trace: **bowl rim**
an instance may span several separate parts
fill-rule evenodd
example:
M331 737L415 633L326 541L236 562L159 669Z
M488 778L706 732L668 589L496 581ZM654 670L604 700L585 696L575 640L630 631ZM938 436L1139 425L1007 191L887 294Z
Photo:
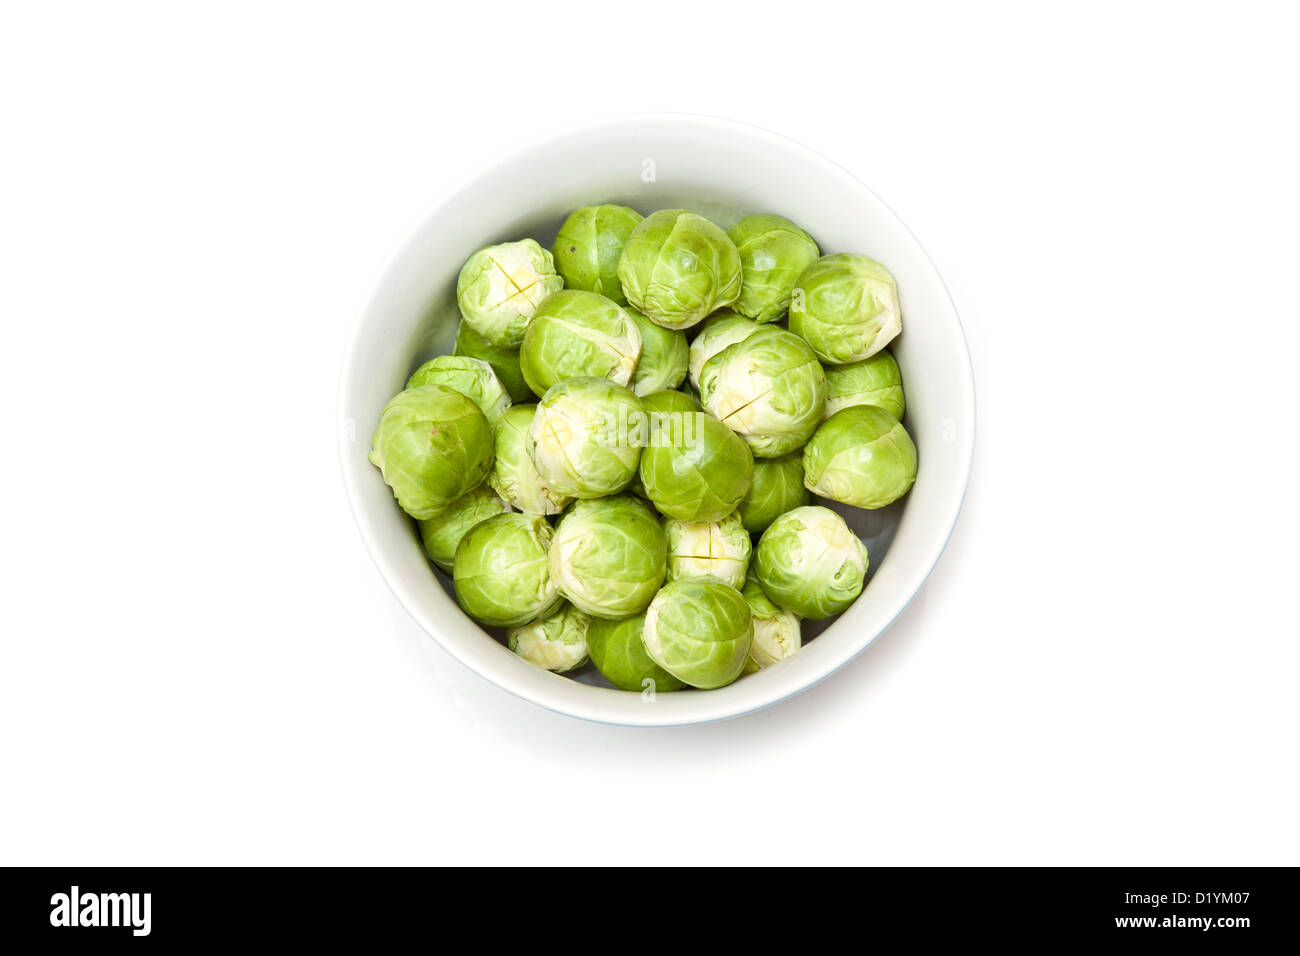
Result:
M487 683L554 713L614 726L658 727L694 725L736 718L774 706L819 684L865 652L898 620L920 593L950 541L966 499L973 466L975 435L978 423L973 368L968 341L954 302L935 264L909 227L880 197L850 171L819 152L791 138L753 124L714 115L685 112L644 112L608 115L557 127L496 155L453 182L425 206L385 257L354 316L341 359L336 409L338 426L337 449L346 498L364 545L387 588L411 619L452 658ZM347 428L352 391L349 375L371 312L380 298L396 262L446 204L503 165L564 138L600 131L614 131L621 127L667 123L733 133L765 141L768 146L802 154L866 196L892 217L914 249L928 266L949 310L965 362L960 362L962 404L969 409L970 426L959 433L960 492L946 532L931 549L925 569L895 613L868 638L796 686L738 706L709 705L710 693L698 694L698 706L680 715L654 718L655 708L644 708L645 720L618 719L603 712L598 703L562 706L512 681L506 674L478 668L462 657L455 647L425 625L403 589L394 584L397 575L363 509L349 459L359 438Z

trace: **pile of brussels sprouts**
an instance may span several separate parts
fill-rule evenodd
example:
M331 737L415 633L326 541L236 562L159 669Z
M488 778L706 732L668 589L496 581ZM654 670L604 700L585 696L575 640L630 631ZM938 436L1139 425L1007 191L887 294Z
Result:
M460 607L482 625L505 628L509 649L556 674L592 663L612 685L630 691L718 688L800 651L802 619L820 620L843 611L862 591L869 553L841 516L809 495L867 509L882 508L907 493L917 476L917 450L901 422L904 398L899 368L886 346L901 329L896 283L885 267L861 254L823 254L807 232L779 215L749 215L727 230L692 212L668 208L643 217L630 207L602 205L578 209L567 218L549 252L531 238L482 248L467 260L456 283L461 320L453 352L422 364L382 412L369 454L405 511L417 521L426 554L451 577Z

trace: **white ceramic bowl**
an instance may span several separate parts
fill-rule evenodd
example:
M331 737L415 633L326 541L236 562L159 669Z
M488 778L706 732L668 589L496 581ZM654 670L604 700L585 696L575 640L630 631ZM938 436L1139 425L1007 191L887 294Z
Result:
M363 309L345 355L340 392L340 449L346 489L365 544L392 592L418 623L458 661L506 691L555 711L601 722L647 726L688 724L732 717L770 705L810 687L863 651L889 626L921 588L948 540L962 504L972 460L975 418L973 381L968 352L955 310L936 270L914 237L881 200L843 169L799 144L756 128L707 116L628 115L564 129L513 151L454 188L431 208L385 268ZM384 405L421 361L450 349L458 319L454 289L460 266L473 251L488 244L531 236L548 248L565 216L576 207L603 202L631 205L644 213L667 207L691 207L726 227L747 213L779 213L806 227L826 252L851 251L875 257L894 273L900 290L904 333L892 344L907 389L907 423L919 451L918 481L903 501L879 512L844 509L871 552L871 576L862 595L843 615L819 629L804 625L817 638L791 659L718 690L662 693L652 699L602 686L598 674L575 680L546 672L518 658L459 611L444 577L425 559L413 522L404 515L367 456L369 437Z

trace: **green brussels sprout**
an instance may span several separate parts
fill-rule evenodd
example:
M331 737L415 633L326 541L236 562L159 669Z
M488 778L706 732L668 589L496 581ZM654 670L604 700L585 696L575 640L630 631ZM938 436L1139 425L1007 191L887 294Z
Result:
M677 390L679 393L684 395L690 399L697 409L702 409L702 405L698 391L688 382L681 385Z
M538 473L527 450L527 437L538 406L534 404L512 406L494 425L495 447L495 459L486 481L498 495L519 511L539 515L552 515L561 513L572 499L556 492L545 484Z
M628 386L642 350L642 338L637 325L625 310L605 297L592 292L563 290L550 295L539 307L528 326L520 351L521 370L528 385L539 397L558 382L577 377L601 377Z
M453 566L453 583L456 596L463 610L477 621L488 625L510 627L518 626L548 615L560 605L561 598L549 571L548 554L553 530L543 517L512 512L489 518L474 526L462 539L457 549Z
M816 243L805 231L787 219L774 215L753 215L744 218L726 231L740 254L742 266L742 291L734 306L735 311L760 323L774 322L784 316L790 304L792 291L804 270L818 259L820 252Z
M745 667L745 673L751 673L780 662L800 650L802 645L801 624L797 615L774 604L762 589L752 569L746 580L742 593L748 603L753 621L754 637L748 660Z
M489 363L514 403L531 401L534 396L524 379L520 367L518 350L499 348L475 331L462 320L458 327L452 354L481 359Z
M492 428L480 409L465 395L440 385L426 385L402 391L386 404L373 435L369 460L380 470L404 511L418 520L434 518L484 479L493 462Z
M661 668L650 658L642 639L645 616L644 613L620 620L592 619L587 632L587 642L591 660L603 676L612 684L622 690L635 691L671 692L683 688L684 683Z
M820 620L843 611L861 592L869 560L866 546L849 528L841 515L822 506L805 506L790 511L776 519L763 534L755 551L756 577L763 590L775 604L804 618Z
M719 521L703 523L688 523L669 518L664 519L664 530L667 536L668 552L667 579L671 581L704 577L713 577L738 590L743 586L752 550L751 539L743 527L738 514L732 513Z
M666 573L667 541L657 518L646 503L627 494L576 502L558 522L550 551L551 577L564 597L583 612L599 618L618 619L643 611L663 583Z
M734 432L711 415L697 410L688 396L671 390L648 396L644 402L650 419L650 437L640 459L639 474L647 496L659 511L672 518L687 522L711 522L719 520L734 512L749 489L754 469L753 457L744 441Z
M625 310L634 320L641 334L642 350L629 386L637 395L643 397L655 392L677 388L686 377L688 356L687 338L683 332L664 328L652 322L638 310L626 305Z
M525 330L536 309L547 296L563 288L563 280L556 272L551 254L531 238L487 247L473 254L463 266L457 281L457 301L465 322L495 346L516 349L522 342Z
M480 485L456 500L441 514L434 518L419 521L418 526L426 554L442 570L451 572L457 547L465 534L480 522L496 515L511 512L510 505L496 496L486 485Z
M633 209L624 206L606 204L579 208L568 216L553 243L552 252L557 269L567 288L600 293L622 306L627 302L617 275L618 265L625 244L630 234L643 217Z
M881 508L898 499L910 489L917 475L917 452L910 437L901 423L880 407L861 405L842 409L822 424L804 449L805 486L811 491L825 498L867 509Z
M412 375L407 383L407 389L424 385L441 385L461 393L472 400L492 424L511 406L511 399L489 363L484 360L464 356L442 355L425 362Z
M705 414L696 400L686 392L674 390L664 390L645 397L644 402L648 420L646 447L662 443L676 445L693 441L699 422L692 420L689 416Z
M700 375L700 391L704 408L742 436L757 459L779 457L805 444L819 424L826 397L826 375L812 350L798 336L775 326L763 326L741 342L732 344L706 362Z
M823 421L843 408L861 405L868 405L880 407L894 417L901 419L905 409L905 402L901 376L896 360L887 349L861 361L826 369L827 387L827 401L823 416Z
M803 271L796 285L789 311L789 329L808 342L820 359L830 364L846 364L868 358L882 349L902 331L897 288L894 278L883 266L866 256L839 253L823 257Z
M797 451L778 458L756 460L750 490L737 509L744 528L751 534L760 534L778 517L788 511L808 504L810 496L804 485L804 476L802 452Z
M743 341L761 327L758 323L729 309L724 309L707 319L689 345L688 368L690 382L698 390L701 371L707 361L730 345Z
M733 304L741 290L741 261L735 246L720 228L705 218L685 210L667 209L653 213L638 224L627 239L618 267L618 277L628 301L656 323L668 329L685 329L694 325L719 308Z
M753 626L748 604L738 590L712 578L693 578L670 582L658 594L647 609L642 634L643 643L651 659L662 668L685 683L701 689L712 689L730 684L742 673L752 645Z
M576 669L586 662L588 655L587 637L590 619L587 615L569 605L563 605L559 610L547 617L507 630L507 642L509 649L534 665L556 673L562 673Z
M625 490L630 493L644 500L648 500L648 496L641 481L638 469L638 473L634 475L632 481Z
M646 422L643 402L631 390L605 379L588 377L570 379L553 386L541 399L528 433L527 450L544 484L555 492L575 498L592 499L615 493L627 487L636 473L643 439L639 435Z

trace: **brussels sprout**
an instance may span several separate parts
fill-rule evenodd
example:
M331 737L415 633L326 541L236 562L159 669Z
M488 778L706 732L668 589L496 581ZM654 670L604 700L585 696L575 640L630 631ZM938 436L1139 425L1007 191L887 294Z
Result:
M527 436L537 408L535 404L514 406L501 417L494 426L495 446L495 460L486 482L506 501L521 512L539 515L558 515L572 499L556 492L544 484L527 451Z
M736 311L761 323L775 322L784 316L790 304L792 292L802 272L819 258L820 253L816 243L805 231L787 219L774 215L752 215L741 220L726 232L737 248L742 262L742 291L734 306Z
M667 544L664 532L653 512L645 502L629 495L619 495L593 500L576 502L561 519L556 529L550 552L551 575L562 595L578 608L595 617L617 619L643 611L663 583L666 571Z
M703 407L741 435L757 458L776 458L806 444L820 421L826 394L826 375L812 350L798 336L775 326L763 326L739 343L732 344L706 362L699 378Z
M460 393L471 399L491 422L495 422L511 405L511 399L489 363L484 360L469 357L442 355L422 364L412 375L407 383L407 389L424 385L442 385Z
M751 673L780 662L800 650L802 643L800 618L792 612L784 610L773 603L762 589L752 570L746 580L742 593L748 603L753 621L754 638L744 672Z
M456 500L441 514L434 518L418 521L422 542L427 555L441 569L448 572L452 570L456 549L465 534L480 522L496 515L511 512L511 506L496 496L486 485L480 485Z
M531 389L540 396L558 382L577 377L603 377L622 385L628 385L642 350L642 338L637 325L625 310L608 299L593 292L562 290L551 295L541 304L528 326L520 351L521 370Z
M531 401L534 396L524 380L520 367L518 350L499 348L475 331L462 320L458 328L452 354L481 359L489 363L514 403Z
M738 512L745 530L752 534L760 534L781 514L809 503L809 494L804 485L802 452L793 452L780 458L755 460L752 484L748 493L739 505Z
M669 329L684 329L693 326L714 311L735 301L741 290L741 261L735 246L722 230L707 219L685 210L667 209L653 213L637 225L628 238L619 262L618 277L628 301L656 323Z
M479 622L489 625L512 627L546 616L560 604L561 598L549 571L548 552L552 537L551 527L543 517L512 512L491 517L472 528L462 539L457 549L453 566L453 584L458 601L464 611Z
M623 206L607 204L580 208L571 213L562 226L552 246L552 252L557 269L567 288L599 293L621 305L627 304L617 274L619 260L628 237L643 217L633 209Z
M804 618L820 620L845 610L861 592L869 560L867 548L849 528L840 514L821 506L805 506L790 511L776 519L763 534L755 551L756 577L763 590L775 604Z
M588 655L587 636L590 620L588 616L575 608L564 604L561 609L547 617L507 631L507 641L509 649L531 663L555 673L562 673L576 669L586 662Z
M712 578L694 578L670 582L655 597L646 612L642 636L645 647L652 660L669 673L686 683L702 689L711 689L731 683L742 673L752 645L753 626L748 605L738 590Z
M702 409L702 405L698 391L688 382L681 384L677 391L689 398L698 409Z
M591 660L603 676L618 688L629 691L671 692L684 687L684 683L658 666L649 656L642 639L645 614L639 614L620 620L592 619L587 634L587 642Z
M789 329L805 340L822 360L830 364L846 364L867 358L884 348L902 330L896 282L884 266L865 256L840 253L823 257L804 270L797 283L789 313Z
M900 420L906 407L901 376L896 360L887 349L864 360L846 365L829 367L826 372L828 390L826 406L822 416L824 420L844 408L859 405L870 405L879 407Z
M696 410L689 397L678 392L664 391L647 397L645 404L650 420L650 436L640 458L639 475L648 497L658 510L669 517L687 522L711 522L720 520L735 510L749 489L754 469L753 457L744 441L734 432L711 415Z
M687 376L688 345L685 333L661 327L652 322L639 311L629 305L624 310L633 318L641 334L642 350L629 386L637 395L643 397L658 391L677 388Z
M887 412L877 407L863 405L842 409L821 425L804 450L805 485L811 491L825 498L868 509L881 508L900 498L912 487L917 473L917 454L914 444L902 424Z
M638 473L634 475L631 482L625 490L630 493L644 500L648 500L648 496L641 481L638 469Z
M592 499L615 493L628 486L636 472L643 439L638 432L646 422L643 402L628 389L602 378L574 378L553 386L541 399L529 431L527 442L528 453L544 483L555 492L575 498Z
M699 423L690 417L705 414L696 400L686 392L674 390L664 390L645 397L644 402L648 420L646 448L662 444L679 447L683 444L693 442L696 435Z
M547 296L563 288L563 280L556 274L551 254L531 238L487 247L473 254L462 268L457 281L457 299L464 321L492 344L502 348L516 348L522 342L525 330L536 309Z
M706 577L713 577L737 589L743 586L752 550L751 541L737 514L733 513L717 522L691 523L665 518L664 525L668 546L668 561L667 576L669 581Z
M688 367L690 382L698 390L701 370L707 361L730 345L743 341L761 327L758 323L731 310L724 309L707 319L689 345Z
M379 468L403 510L416 519L429 519L441 513L458 498L482 482L493 462L491 427L481 410L466 396L440 385L426 385L404 390L387 403L373 435L369 460Z

